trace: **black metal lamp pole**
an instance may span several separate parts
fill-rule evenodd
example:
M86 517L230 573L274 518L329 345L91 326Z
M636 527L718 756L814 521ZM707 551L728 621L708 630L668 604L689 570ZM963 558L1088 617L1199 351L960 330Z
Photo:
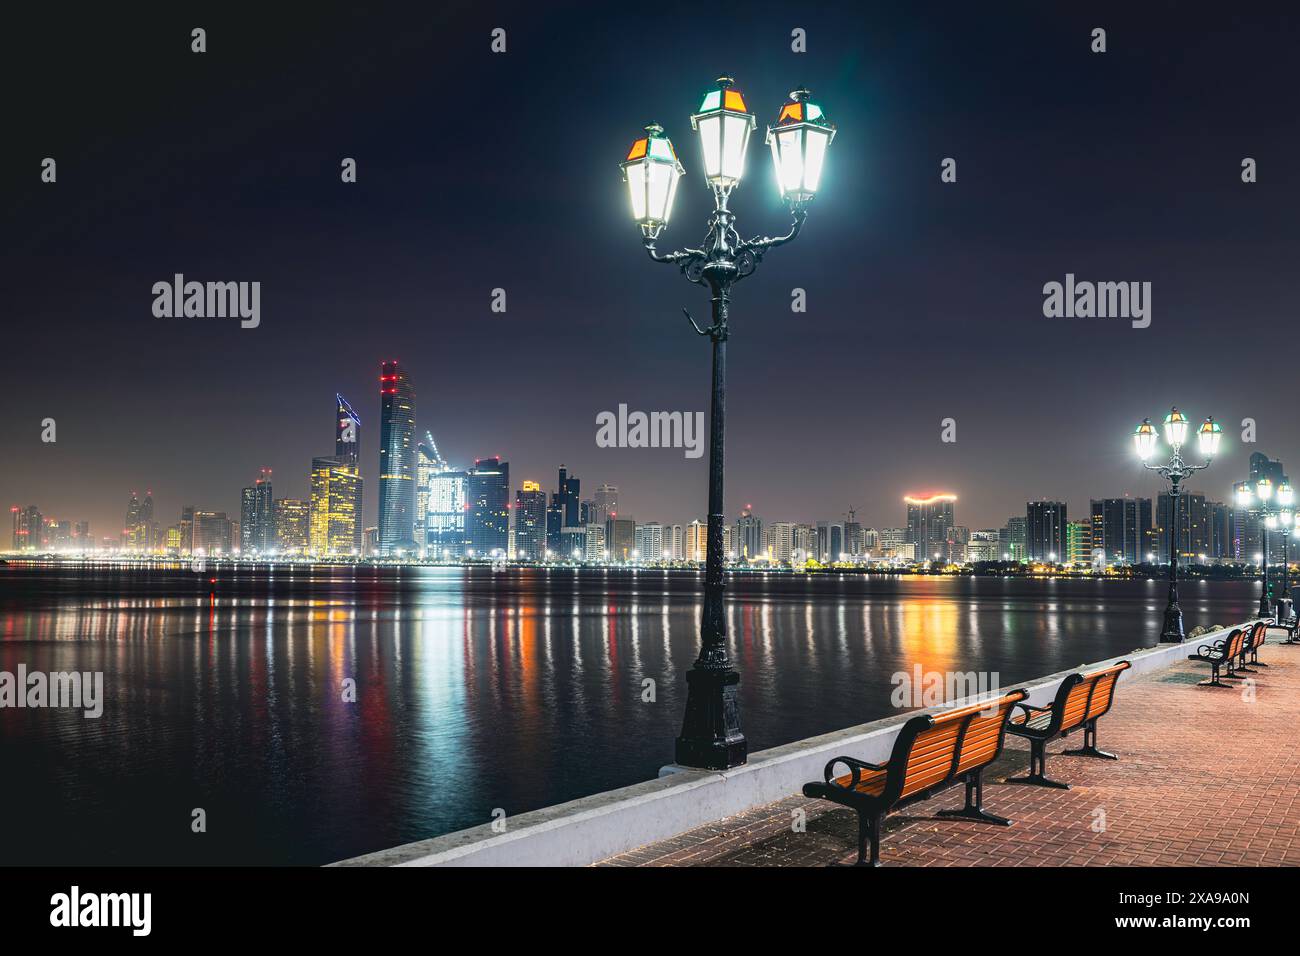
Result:
M687 676L688 692L682 731L674 746L678 765L721 770L744 763L748 745L741 729L738 693L739 676L728 657L724 597L724 451L726 408L726 348L729 335L729 306L733 286L751 274L768 250L795 239L807 218L807 207L817 190L826 151L836 131L805 88L793 91L768 134L776 167L778 188L790 211L792 223L786 235L742 240L727 202L741 177L750 132L757 123L730 78L723 76L690 120L701 136L705 174L715 200L702 247L660 254L655 243L668 218L678 177L684 172L673 148L658 125L646 127L646 137L635 141L623 165L635 218L642 226L644 248L654 261L678 266L688 281L709 287L711 299L711 323L704 329L683 309L694 330L712 341L712 373L707 540L700 652Z
M675 760L679 765L720 770L746 763L748 745L741 730L738 697L739 677L729 660L724 602L724 459L726 388L726 345L729 334L729 305L732 285L751 274L767 250L795 239L807 218L805 202L791 203L792 226L786 236L741 240L734 226L735 216L727 208L728 190L714 187L715 208L708 221L708 232L703 248L661 254L656 251L654 237L646 236L643 243L653 261L678 265L687 280L710 287L713 323L701 329L687 311L686 316L697 333L712 341L712 373L707 542L700 653L687 677L688 693L682 731L675 744Z
M1268 537L1267 514L1262 518L1262 566L1261 593L1259 605L1259 614L1264 617L1271 616L1272 610L1270 595L1270 587L1268 557Z

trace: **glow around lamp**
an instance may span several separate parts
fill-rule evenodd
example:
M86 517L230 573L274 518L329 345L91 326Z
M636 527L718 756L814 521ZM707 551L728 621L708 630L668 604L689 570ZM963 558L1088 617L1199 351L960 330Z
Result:
M678 182L684 171L671 142L658 124L651 124L645 128L646 135L634 141L624 162L620 164L628 187L633 217L647 236L656 236L669 219Z
M756 117L749 112L742 93L734 88L732 77L718 77L718 88L704 95L699 111L691 116L692 127L699 132L706 180L714 187L725 191L734 186L743 177L745 156L751 131L756 127Z
M836 132L835 126L828 121L821 106L811 101L808 89L798 89L790 93L790 102L784 104L775 124L767 129L766 141L771 147L778 187L783 199L790 202L806 202L816 195L822 173L827 150Z

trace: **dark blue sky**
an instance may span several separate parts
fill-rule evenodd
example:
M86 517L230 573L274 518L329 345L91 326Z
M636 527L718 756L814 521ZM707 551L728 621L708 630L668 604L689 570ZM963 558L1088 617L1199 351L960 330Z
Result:
M1229 451L1195 486L1222 498L1254 450L1294 460L1294 266L1300 210L1295 61L1300 15L1219 4L996 5L752 4L731 7L459 4L338 10L158 13L17 13L4 69L12 99L5 135L5 414L0 420L0 499L116 533L130 490L153 489L164 525L186 504L230 512L260 466L274 468L277 496L305 496L311 456L331 452L333 392L343 391L363 417L368 525L375 522L379 361L395 356L411 369L420 421L454 463L497 453L550 490L561 461L582 478L586 495L604 480L621 487L623 514L678 523L703 516L706 464L673 450L604 450L595 445L595 415L608 409L707 410L708 351L679 313L707 314L706 293L643 256L616 165L642 125L661 122L688 169L662 247L699 243L709 202L688 117L719 71L734 74L764 128L794 85L810 85L839 130L804 236L772 254L734 294L730 359L728 512L750 502L766 521L834 518L853 505L868 524L900 525L906 491L955 490L959 524L998 526L1029 497L1064 497L1081 513L1088 497L1157 491L1131 458L1128 432L1172 403L1225 421ZM150 286L178 272L195 279L262 282L261 327L242 331L235 320L155 319ZM1041 286L1070 272L1082 279L1153 283L1153 325L1140 331L1121 320L1043 318ZM785 228L767 153L757 138L733 205L746 236ZM189 53L191 27L208 29L208 53ZM339 183L342 157L358 159L359 183ZM58 159L58 184L39 183L42 157ZM1239 442L1242 418L1257 419L1259 444ZM1259 161L1259 183L1239 181L1244 156ZM790 313L791 288L807 289L808 313ZM957 158L958 183L940 183L939 162ZM1108 53L1088 51L1095 26L1108 29ZM490 30L506 28L508 53L490 53ZM42 418L57 419L58 443L40 443ZM940 443L942 418L956 418L958 442ZM808 53L790 52L792 28L807 30ZM507 290L508 312L490 311L492 289Z

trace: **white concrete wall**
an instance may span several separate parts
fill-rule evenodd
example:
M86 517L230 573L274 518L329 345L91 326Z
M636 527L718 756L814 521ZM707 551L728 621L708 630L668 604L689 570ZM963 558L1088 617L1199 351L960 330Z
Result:
M486 825L344 861L335 866L582 866L800 792L804 783L822 779L824 766L832 758L845 754L874 763L887 761L900 726L916 714L948 709L953 703L939 707L913 711L751 754L747 765L726 771L704 771L673 767L663 768L661 778L506 819L507 831L499 834ZM1078 667L1019 685L1029 691L1028 703L1043 707L1052 700L1061 681L1072 672L1093 670L1127 658L1132 664L1120 681L1166 668L1194 654L1198 646L1227 636L1227 628L1178 644L1162 645Z

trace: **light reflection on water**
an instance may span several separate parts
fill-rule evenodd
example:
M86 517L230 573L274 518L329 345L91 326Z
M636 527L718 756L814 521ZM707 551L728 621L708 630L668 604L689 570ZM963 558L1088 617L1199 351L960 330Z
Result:
M697 652L700 576L693 573L433 568L288 568L231 571L65 569L12 566L0 568L0 670L104 671L105 715L96 721L66 710L0 710L0 811L9 825L0 863L321 863L486 822L496 807L513 814L649 778L670 759L682 712L683 675ZM1159 627L1164 591L1148 582L755 575L730 580L728 620L750 752L890 714L891 675L901 671L994 671L1003 686L1150 644ZM1188 627L1249 617L1259 586L1225 581L1184 589ZM207 810L208 834L189 832L194 807ZM357 702L342 699L346 679L356 681ZM655 703L643 702L644 680L655 681Z

